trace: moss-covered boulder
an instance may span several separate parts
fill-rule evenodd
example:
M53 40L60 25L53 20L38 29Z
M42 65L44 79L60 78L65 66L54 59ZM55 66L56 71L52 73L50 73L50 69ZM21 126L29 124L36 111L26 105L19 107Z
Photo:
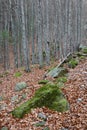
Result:
M64 97L62 91L56 86L58 85L53 85L47 84L49 85L45 85L38 89L33 97L29 100L13 110L12 114L13 116L18 118L22 118L24 115L25 114L31 111L32 108L42 107L44 106L49 108L50 109L61 112L66 111L68 108L68 103L66 99Z
M57 85L59 88L64 88L65 86L63 82L58 82Z
M71 59L68 64L69 68L75 68L78 64L78 60L74 59Z
M86 54L87 54L87 47L86 47L82 49L82 52Z
M61 67L56 67L53 69L49 72L48 72L46 76L49 76L55 78L61 76L62 76L69 71L65 68Z
M60 76L57 80L57 82L63 82L63 83L67 82L67 77L63 76L61 78Z

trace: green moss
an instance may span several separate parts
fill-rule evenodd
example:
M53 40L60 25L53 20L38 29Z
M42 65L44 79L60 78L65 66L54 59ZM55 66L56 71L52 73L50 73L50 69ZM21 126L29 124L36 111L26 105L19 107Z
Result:
M63 83L67 82L67 77L59 77L57 80L57 82L63 82Z
M60 88L64 87L64 83L63 82L59 82L58 81L57 86Z
M50 81L48 80L41 80L37 83L42 84L46 84Z
M49 68L48 71L48 72L52 71L55 67L51 67L53 68Z
M80 56L79 59L81 62L84 58L85 60L85 56Z
M60 112L63 112L67 110L68 109L68 105L66 104L68 104L67 100L63 98L64 99L59 100L61 101L56 101L52 104L53 106L52 107L55 111L55 109Z
M86 54L87 54L87 47L86 47L82 49L82 52Z
M76 52L76 55L79 57L83 55L83 53L81 52Z
M71 59L68 64L68 65L70 68L74 68L78 65L78 61L75 59Z
M22 75L21 72L16 72L14 76L16 77L20 77Z
M63 96L62 91L55 85L47 84L49 85L45 85L37 90L34 96L29 100L13 110L12 115L15 117L22 118L24 115L25 114L31 111L32 108L42 107L44 106L49 108L50 109L57 111L62 111L64 110L65 112L66 108L67 107L61 104L63 103L60 103L60 101L63 102L60 100L65 99L64 101L66 100ZM56 108L56 103L59 103L59 108L58 110L58 105ZM63 110L59 110L63 107L61 106L65 107L65 109L63 108ZM67 105L67 100L66 103Z

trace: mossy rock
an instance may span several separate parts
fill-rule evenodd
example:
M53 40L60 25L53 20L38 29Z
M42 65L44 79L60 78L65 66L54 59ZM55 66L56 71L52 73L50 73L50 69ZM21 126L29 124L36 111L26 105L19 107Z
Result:
M62 76L64 77L59 77L57 80L57 82L62 82L63 83L67 82L67 77Z
M86 57L87 55L87 54L85 54L82 52L78 52L75 54L79 57L83 56Z
M63 82L58 82L57 85L59 88L64 88L65 86Z
M69 68L74 68L78 65L78 61L75 59L71 59L68 64Z
M87 47L82 44L80 44L79 49L80 51L85 48Z
M20 77L22 75L21 72L16 72L14 76L16 77Z
M56 99L55 103L54 101L52 105L54 106L52 107L54 110L57 109L57 111L62 112L66 111L67 109L68 111L68 106L70 105L66 105L69 103L65 100L67 99L62 98L64 99L62 99L58 101Z
M38 89L33 97L29 100L13 110L12 114L13 116L18 118L22 118L24 115L25 114L31 111L32 108L36 108L38 107L40 108L44 106L49 108L49 109L62 112L67 110L68 103L66 99L64 97L62 91L56 86L58 85L53 85L47 84L49 85L45 85ZM64 103L63 101L64 98ZM59 109L58 107L59 105ZM63 109L62 107L63 105ZM65 104L62 104L63 103Z
M37 83L40 84L46 84L50 81L48 80L41 80Z
M51 76L49 77L57 78L57 77L65 75L68 71L66 68L60 67L55 67L54 69L49 72L48 72L46 76Z
M86 47L82 49L82 52L86 54L87 54L87 47Z
M42 127L47 123L44 121L40 121L36 123L35 126L38 127Z
M80 56L79 59L79 61L81 61L87 57L83 56Z

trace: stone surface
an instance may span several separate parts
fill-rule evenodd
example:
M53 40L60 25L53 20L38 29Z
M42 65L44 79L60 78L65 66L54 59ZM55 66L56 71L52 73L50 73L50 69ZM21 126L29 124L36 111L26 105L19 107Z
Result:
M15 87L15 91L20 91L26 88L27 86L28 85L24 82L20 82L18 83L17 83Z
M1 97L0 95L0 101L4 100L3 99L2 95Z
M35 126L40 127L38 126L43 127L44 126L46 122L44 121L40 121L36 123Z
M82 98L78 98L77 100L78 104L80 102L82 102Z
M0 104L0 111L3 110L5 110L7 105L5 102L4 104Z
M80 43L79 49L81 50L85 48L87 47L85 46L81 44Z
M46 114L45 116L43 113L39 113L38 115L38 119L39 118L45 121L47 120Z
M8 128L6 127L2 127L1 130L8 130Z
M13 96L11 99L12 104L13 103L17 101L18 101L18 95Z
M67 69L66 68L58 67L60 68L56 67L54 69L49 72L48 72L46 76L49 76L55 78L59 76L64 75L64 73L67 73Z

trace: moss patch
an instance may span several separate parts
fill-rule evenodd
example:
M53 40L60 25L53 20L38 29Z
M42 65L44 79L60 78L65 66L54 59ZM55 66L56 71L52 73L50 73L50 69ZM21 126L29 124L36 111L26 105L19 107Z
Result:
M20 77L22 75L21 72L16 72L14 76L16 77Z
M86 47L82 49L82 52L86 54L87 54L87 47Z
M50 81L48 80L41 80L37 83L42 84L46 84Z
M57 82L62 82L63 83L67 82L67 77L59 77L57 80Z
M58 82L57 85L60 89L61 88L65 87L64 83L62 82Z
M78 65L78 61L75 59L71 59L68 64L69 68L74 68Z
M12 114L13 116L18 118L22 118L24 115L25 114L31 111L32 108L42 107L44 106L49 108L50 109L61 112L66 111L68 107L66 106L68 106L68 102L67 101L64 97L62 91L56 86L58 85L47 84L49 85L45 85L37 90L34 96L29 100L13 110Z

